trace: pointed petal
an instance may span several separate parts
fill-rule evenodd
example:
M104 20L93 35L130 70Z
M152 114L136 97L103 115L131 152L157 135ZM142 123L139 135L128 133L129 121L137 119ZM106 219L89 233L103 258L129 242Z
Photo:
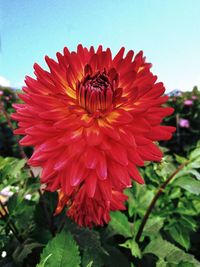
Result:
M121 145L117 143L111 143L113 144L112 148L108 151L112 158L119 163L124 166L127 166L128 164L127 152L126 152L125 148Z
M86 179L85 185L87 194L88 194L88 197L93 198L95 193L96 188L97 180L96 174L93 172L91 172Z
M96 171L99 178L99 179L103 180L107 178L107 164L106 157L104 153L105 152L100 152L98 160L98 163L96 167Z
M144 184L144 181L140 174L135 165L129 162L128 168L128 172L129 172L132 178L133 179L139 183L140 184Z

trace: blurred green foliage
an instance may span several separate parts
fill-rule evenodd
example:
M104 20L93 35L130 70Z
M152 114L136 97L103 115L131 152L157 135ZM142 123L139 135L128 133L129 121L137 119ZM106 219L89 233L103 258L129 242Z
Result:
M18 146L16 143L15 139L13 136L12 131L9 127L6 120L1 111L2 107L0 105L0 155L5 156L12 156L19 157L19 153ZM10 114L15 111L12 107L12 104L17 102L18 100L17 96L15 91L9 88L5 88L0 86L0 100L2 104L4 109L6 110L8 114Z

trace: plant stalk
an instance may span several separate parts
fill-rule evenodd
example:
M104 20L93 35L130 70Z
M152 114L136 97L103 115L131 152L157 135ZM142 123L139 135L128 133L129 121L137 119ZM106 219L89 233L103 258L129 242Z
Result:
M169 183L176 175L179 171L183 169L188 162L187 160L185 163L181 164L171 176L159 187L157 192L156 193L149 206L143 218L138 231L135 239L137 243L138 242L139 242L143 231L147 221L158 199L163 192L165 188Z

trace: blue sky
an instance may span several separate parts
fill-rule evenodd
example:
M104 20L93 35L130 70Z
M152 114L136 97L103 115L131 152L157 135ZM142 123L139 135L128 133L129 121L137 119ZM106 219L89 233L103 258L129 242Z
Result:
M168 91L177 88L184 90L190 90L195 85L200 85L200 0L194 0L103 0L99 1L93 0L59 0L55 1L49 0L0 0L0 27L1 41L0 64L0 76L5 78L10 81L11 86L16 87L23 85L24 75L33 75L32 63L37 62L44 67L44 55L48 55L54 58L57 51L62 51L63 47L67 46L71 49L76 49L77 44L81 43L86 46L102 44L105 47L110 47L114 55L121 46L125 46L127 50L132 49L136 52L143 49L148 61L153 63L153 72L158 75L159 79L164 82Z

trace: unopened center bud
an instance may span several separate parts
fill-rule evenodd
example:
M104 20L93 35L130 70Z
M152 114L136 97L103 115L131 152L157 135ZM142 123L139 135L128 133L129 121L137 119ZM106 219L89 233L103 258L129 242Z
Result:
M93 113L98 110L103 111L107 110L112 104L113 93L113 89L111 83L110 84L109 79L105 73L99 73L93 76L87 75L79 85L78 84L77 91L77 98L81 106L86 109L89 113Z

